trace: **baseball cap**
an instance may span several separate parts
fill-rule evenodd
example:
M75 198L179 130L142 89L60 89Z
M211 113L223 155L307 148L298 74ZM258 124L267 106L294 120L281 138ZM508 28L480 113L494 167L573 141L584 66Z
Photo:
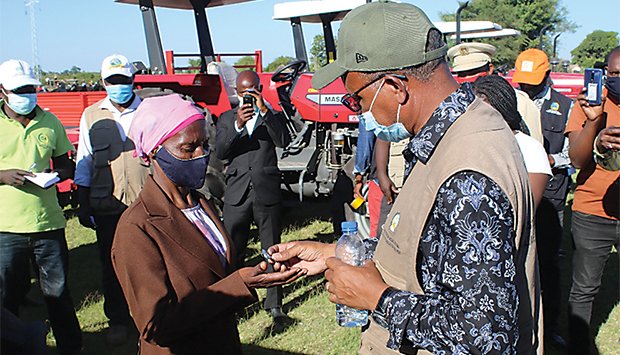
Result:
M540 49L531 48L520 53L515 62L515 71L513 75L512 81L516 83L524 84L537 85L541 83L545 76L546 72L550 70L548 55Z
M26 61L10 59L0 64L0 84L6 89L11 91L20 87L29 85L40 86L41 84L39 80L37 80L32 69Z
M348 72L371 72L387 70L394 70L426 63L432 60L445 56L447 49L446 45L431 51L425 51L429 31L435 27L422 10L413 5L405 3L397 3L383 0L362 5L349 12L342 21L338 36L337 59L333 62L318 70L312 78L312 87L321 89Z
M122 55L117 54L113 54L105 58L102 63L101 72L101 76L103 80L113 75L122 75L128 77L132 77L134 72L133 67L126 57Z
M452 72L461 72L479 68L491 62L492 58L496 51L496 47L490 44L474 42L467 43L462 43L452 47L447 52L448 56L453 63L452 68Z

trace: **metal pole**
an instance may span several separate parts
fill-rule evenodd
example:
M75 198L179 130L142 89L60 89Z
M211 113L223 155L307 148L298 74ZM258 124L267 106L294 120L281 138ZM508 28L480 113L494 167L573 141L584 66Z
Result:
M163 50L156 17L152 0L139 0L140 11L142 12L142 16L145 33L150 68L152 73L161 73L166 74L166 68Z
M304 60L308 63L308 58L304 40L303 31L300 18L299 17L295 17L290 19L292 28L294 43L295 52L296 58Z
M554 36L553 43L553 58L556 58L557 40L558 38L561 34L562 33L558 33L558 34Z
M460 44L461 42L461 13L468 5L469 1L467 1L463 3L459 3L459 8L457 9L456 16L456 44Z
M198 36L200 54L201 58L201 66L200 73L206 73L206 68L207 64L215 60L214 51L209 29L205 8L210 2L212 0L189 0L193 7Z
M543 48L543 38L544 34L549 27L551 25L545 25L541 30L539 34L539 49L542 50Z
M326 48L326 59L328 64L336 60L336 47L333 33L331 23L337 14L321 14L320 17L322 22L324 35L324 39Z

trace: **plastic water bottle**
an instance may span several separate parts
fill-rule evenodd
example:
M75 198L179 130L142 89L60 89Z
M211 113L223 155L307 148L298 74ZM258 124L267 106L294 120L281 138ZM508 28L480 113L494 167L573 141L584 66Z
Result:
M342 235L339 239L336 246L335 256L342 261L350 265L357 266L361 266L364 262L366 258L366 253L365 246L362 239L358 234L357 223L353 221L346 221L341 223ZM336 304L336 316L338 325L345 327L356 327L365 325L368 321L368 312L365 310L360 310L344 305Z

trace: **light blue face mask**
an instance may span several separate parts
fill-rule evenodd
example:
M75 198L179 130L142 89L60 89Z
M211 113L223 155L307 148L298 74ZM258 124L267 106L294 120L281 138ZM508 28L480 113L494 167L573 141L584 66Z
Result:
M105 89L109 98L114 102L121 105L127 103L133 96L133 84L119 84L117 85L105 85Z
M33 111L37 104L37 93L21 94L13 94L15 93L8 94L4 92L7 97L8 102L7 100L6 104L16 113L20 115L27 115Z
M400 115L401 105L399 102L397 113L396 122L389 126L385 126L378 123L371 111L380 90L385 82L385 79L380 85L371 103L369 110L361 114L361 118L364 122L366 129L374 133L380 140L391 142L398 142L407 138L411 137L411 134L400 121Z

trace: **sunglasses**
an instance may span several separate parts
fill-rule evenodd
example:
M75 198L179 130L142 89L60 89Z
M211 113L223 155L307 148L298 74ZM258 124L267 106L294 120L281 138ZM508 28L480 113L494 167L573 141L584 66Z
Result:
M357 90L355 92L346 94L341 98L341 103L346 107L352 111L357 113L361 112L361 103L360 105L361 98L359 95L362 91L378 81L389 75L402 80L407 80L406 76L397 74L389 73L384 73L367 83Z

